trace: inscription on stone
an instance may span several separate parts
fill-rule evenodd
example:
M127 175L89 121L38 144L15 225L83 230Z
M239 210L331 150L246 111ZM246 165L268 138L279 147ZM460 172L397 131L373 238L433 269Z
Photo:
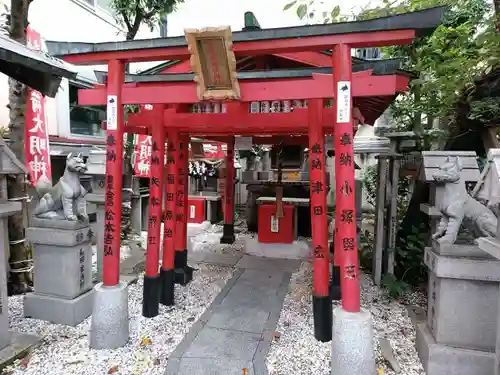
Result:
M84 287L85 281L85 254L83 248L80 248L79 255L80 276L79 280L80 288L81 289L85 288Z

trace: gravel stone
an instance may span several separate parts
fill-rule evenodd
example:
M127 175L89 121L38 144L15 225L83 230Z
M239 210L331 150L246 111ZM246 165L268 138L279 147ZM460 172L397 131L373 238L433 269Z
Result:
M91 321L90 317L76 327L69 327L23 317L23 296L13 296L9 298L9 317L11 330L20 332L36 334L44 338L40 348L33 350L29 358L17 361L6 369L6 375L98 375L112 373L118 375L164 375L168 357L189 330L211 303L233 274L235 268L198 264L192 282L185 287L176 285L176 307L165 307L160 305L160 315L150 319L142 317L142 301L143 275L140 276L138 283L129 286L130 339L125 347L114 350L98 350L90 349L88 335ZM199 248L216 246L208 241ZM123 257L127 257L127 249L122 248ZM221 240L219 234L217 241Z
M292 275L289 290L286 296L276 331L281 334L278 339L273 340L267 359L268 370L270 375L311 375L330 375L331 343L322 343L315 340L314 336L312 308L312 266L310 262L303 262L299 270ZM377 365L383 368L386 375L394 375L394 371L390 369L381 355L378 345L378 337L386 337L390 341L395 356L401 367L401 374L408 375L425 375L415 348L415 331L404 304L397 301L390 300L381 289L374 285L369 275L361 274L361 303L363 307L370 310L372 314ZM405 297L404 303L425 305L425 297L419 293L414 293ZM334 301L334 308L340 304Z

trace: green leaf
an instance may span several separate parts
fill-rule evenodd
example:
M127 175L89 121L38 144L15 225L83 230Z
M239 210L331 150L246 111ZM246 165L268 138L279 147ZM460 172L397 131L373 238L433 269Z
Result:
M306 4L302 4L297 7L297 15L301 20L307 15L308 7Z
M334 7L330 14L330 15L332 19L332 20L336 20L340 13L340 5L339 7L338 5Z
M297 2L297 0L295 0L289 3L284 6L283 10L286 11L293 7Z

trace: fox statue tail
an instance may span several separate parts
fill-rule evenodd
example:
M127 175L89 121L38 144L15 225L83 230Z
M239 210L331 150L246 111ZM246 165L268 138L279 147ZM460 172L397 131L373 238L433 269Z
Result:
M35 186L35 189L40 199L41 198L45 195L45 194L49 192L52 187L52 183L48 178L48 177L44 175L40 177L40 178Z

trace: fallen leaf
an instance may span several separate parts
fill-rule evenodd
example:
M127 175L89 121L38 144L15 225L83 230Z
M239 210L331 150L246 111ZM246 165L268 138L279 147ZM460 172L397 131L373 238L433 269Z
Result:
M143 337L141 340L140 345L143 346L152 345L152 343L151 339L147 337Z
M109 369L107 374L113 374L118 372L119 370L119 366L117 365L115 366L114 366L110 368Z
M378 368L377 373L377 375L384 375L384 370L382 368Z
M248 369L246 368L241 369L243 370L243 374L241 375L248 375Z
M22 369L26 369L28 366L30 360L30 356L28 355L24 357L20 360L19 367Z
M281 333L276 331L275 331L273 335L273 338L277 340L280 339L281 335Z

